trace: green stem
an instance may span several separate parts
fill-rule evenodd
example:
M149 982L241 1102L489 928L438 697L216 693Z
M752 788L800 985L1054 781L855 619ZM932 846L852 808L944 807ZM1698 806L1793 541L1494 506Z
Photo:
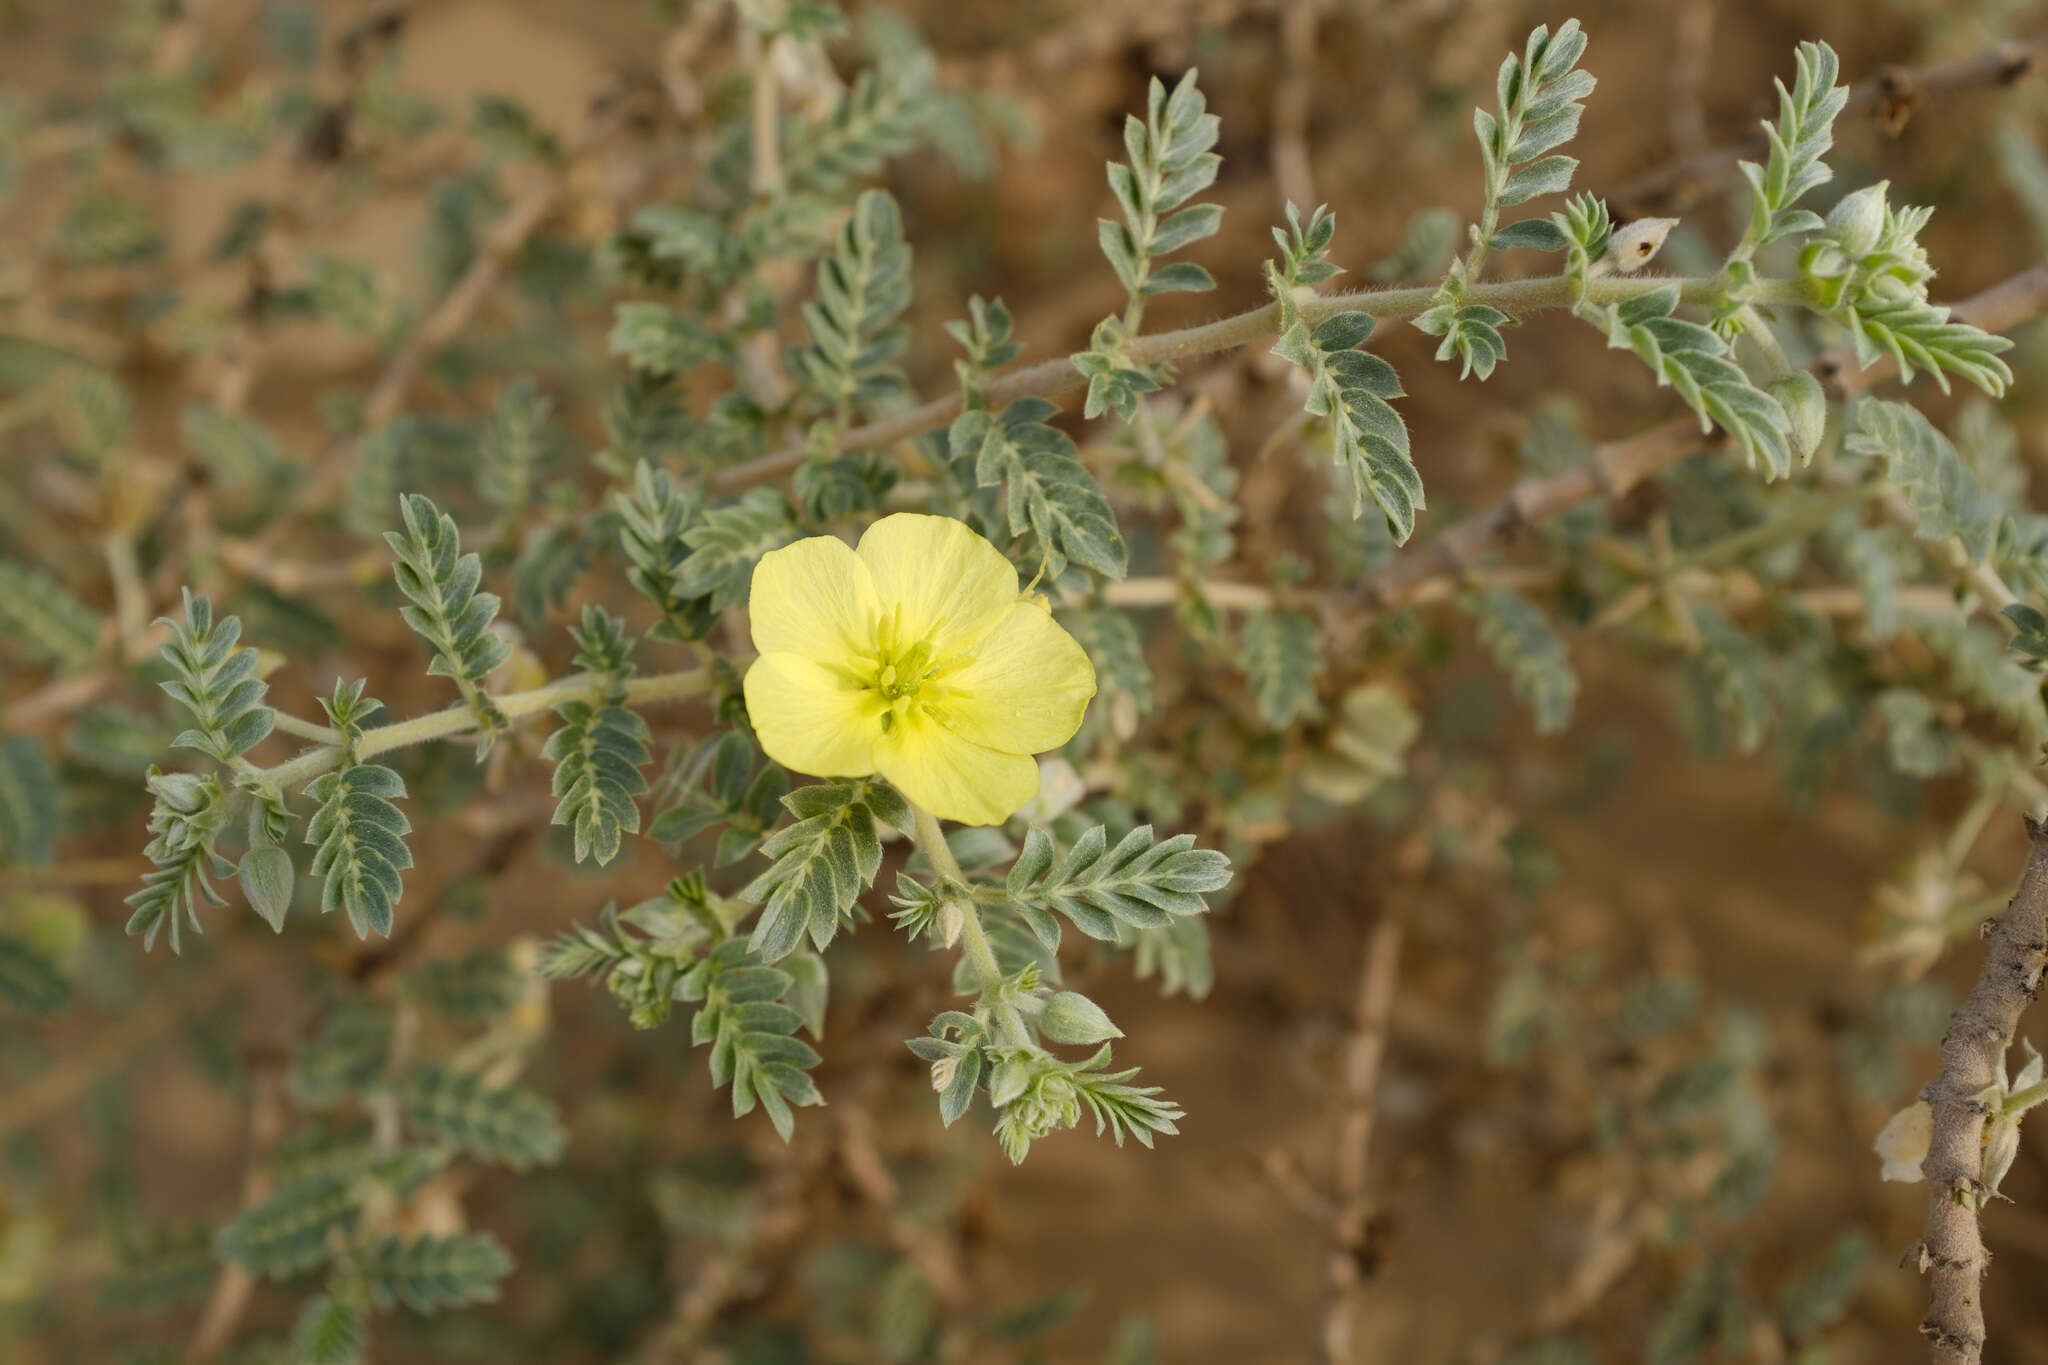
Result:
M467 707L451 708L365 731L354 752L359 760L409 745L470 733L477 728L477 716ZM507 694L491 699L508 720L551 709L568 701L601 702L610 692L614 682L603 674L579 673L528 691ZM665 701L698 694L708 689L712 677L708 667L627 680L623 698L626 703ZM337 767L343 754L339 745L328 745L267 769L257 769L255 775L279 791L292 787Z
M276 730L320 743L339 744L342 736L331 727L302 720L285 712L273 708L273 725Z
M1279 334L1279 305L1271 303L1211 323L1128 339L1124 354L1133 365L1175 362L1273 340ZM1316 296L1299 302L1300 317L1312 327L1343 311L1363 312L1382 322L1413 319L1437 302L1437 285ZM878 448L949 424L961 410L957 391L907 411L842 432L835 447L839 453ZM1466 302L1491 305L1515 315L1574 305L1576 284L1568 274L1470 285L1463 296ZM1021 396L1049 396L1082 387L1087 380L1064 355L990 377L983 390L986 405L996 409ZM1701 305L1717 302L1723 284L1718 277L1668 277L1631 275L1587 280L1586 297L1594 304L1622 302L1676 283L1683 303ZM782 477L802 462L801 444L727 468L711 477L713 487L723 492ZM1750 296L1756 303L1799 304L1803 297L1799 280L1759 280Z
M965 896L955 895L949 898L962 914L960 942L964 953L985 995L999 990L1004 978L982 925L970 893ZM920 806L911 803L916 827L915 838L941 878L961 888L969 888L967 878L953 855L936 818Z
M1022 1050L1038 1051L1016 1008L1001 999L1005 978L982 923L972 888L946 842L937 819L915 803L910 803L914 816L916 841L941 877L961 889L949 902L961 913L960 947L979 985L982 1001L987 1005L997 1033L1007 1045Z

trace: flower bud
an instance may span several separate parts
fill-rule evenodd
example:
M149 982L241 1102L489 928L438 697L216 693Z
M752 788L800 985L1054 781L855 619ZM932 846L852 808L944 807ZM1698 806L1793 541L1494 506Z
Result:
M1042 1033L1054 1042L1076 1045L1092 1045L1123 1036L1100 1007L1090 999L1076 992L1064 991L1053 995L1047 1002L1039 1022Z
M1625 274L1634 272L1649 264L1680 220L1675 218L1644 218L1629 223L1613 231L1602 260L1613 272Z
M1768 385L1768 392L1784 408L1789 420L1788 433L1793 450L1803 463L1810 461L1825 435L1827 411L1825 394L1819 381L1810 373L1799 371L1780 376Z
M964 928L965 912L957 900L949 899L941 903L933 923L932 935L939 946L950 949L957 945Z
M289 854L277 847L250 848L240 861L238 873L245 894L251 907L276 931L281 932L284 920L293 898L295 878L294 864Z
M1827 234L1852 258L1860 258L1873 250L1883 229L1887 183L1882 181L1842 197L1826 219Z
M1983 1164L1983 1184L1988 1194L1996 1195L2003 1179L2012 1166L2019 1148L2019 1122L2000 1114L1990 1118L1984 1137Z

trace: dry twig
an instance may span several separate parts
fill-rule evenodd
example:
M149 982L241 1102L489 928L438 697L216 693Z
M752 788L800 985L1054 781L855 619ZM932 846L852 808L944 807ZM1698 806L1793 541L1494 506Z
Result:
M1366 1181L1371 1140L1376 1119L1375 1099L1397 989L1403 932L1398 916L1384 910L1370 936L1360 977L1352 1037L1347 1051L1344 1081L1344 1107L1340 1118L1336 1155L1334 1247L1328 1267L1333 1296L1325 1317L1322 1338L1325 1359L1332 1365L1346 1365L1355 1358L1353 1333L1356 1311L1371 1252Z
M1942 1044L1938 1075L1924 1093L1933 1109L1933 1138L1922 1168L1930 1195L1926 1234L1914 1257L1929 1281L1929 1306L1920 1328L1930 1341L1934 1365L1978 1365L1986 1338L1980 1286L1988 1261L1979 1219L1986 1192L1983 1182L1983 1134L1987 1116L1980 1094L1999 1082L2023 1012L2041 992L2048 965L2048 826L2028 819L2031 857L2018 889L2004 914L1985 927L1990 951L1973 992L1953 1016Z

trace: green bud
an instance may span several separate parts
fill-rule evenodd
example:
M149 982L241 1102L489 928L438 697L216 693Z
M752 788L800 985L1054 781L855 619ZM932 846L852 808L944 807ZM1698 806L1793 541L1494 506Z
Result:
M280 932L294 893L295 873L290 855L278 847L250 848L239 862L239 878L250 905L274 930Z
M1826 218L1827 234L1852 258L1860 258L1873 250L1883 229L1887 183L1882 181L1844 196Z
M1075 1045L1093 1045L1124 1036L1095 1002L1077 992L1063 991L1055 994L1048 1000L1039 1022L1042 1033L1054 1042Z
M1033 1069L1027 1061L1019 1056L1011 1055L998 1062L991 1074L989 1087L991 1103L998 1108L1006 1107L1024 1093L1031 1081Z
M1803 371L1786 374L1770 382L1768 391L1784 409L1789 419L1788 433L1792 447L1803 463L1810 461L1824 437L1827 418L1827 403L1822 386L1814 376Z

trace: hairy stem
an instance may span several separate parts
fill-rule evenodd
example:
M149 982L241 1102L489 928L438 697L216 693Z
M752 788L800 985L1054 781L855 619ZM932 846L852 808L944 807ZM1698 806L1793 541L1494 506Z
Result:
M961 947L984 993L993 992L1002 985L1003 976L971 897L955 897L952 902L962 913ZM911 802L916 827L915 838L941 878L958 886L967 887L967 878L950 850L937 819L922 807Z
M1976 1096L1999 1081L2023 1012L2040 992L2048 965L2048 826L2027 820L2031 857L2018 889L2004 914L1988 927L1990 951L1973 992L1953 1017L1942 1044L1939 1073L1923 1094L1933 1108L1933 1138L1922 1169L1929 1189L1929 1212L1918 1262L1929 1280L1929 1306L1921 1325L1937 1365L1979 1365L1986 1330L1980 1290L1988 1259L1980 1228L1985 1108Z
M971 894L962 894L949 900L961 915L959 944L978 984L982 999L990 1005L993 1024L1004 1042L1016 1048L1036 1050L1016 1008L1000 999L1005 979L981 921L979 911ZM915 823L915 839L941 878L965 889L970 884L949 848L936 818L923 808L911 802Z
M409 745L470 733L477 728L477 715L467 707L447 709L365 731L355 747L355 756L360 760ZM614 684L608 676L586 672L572 675L534 689L489 698L508 720L544 711L569 701L600 702L608 696ZM628 703L671 700L703 693L711 683L710 669L700 668L627 680L623 700ZM280 791L297 785L339 766L343 749L333 743L253 774L257 780Z
M1128 340L1123 354L1134 367L1189 359L1275 338L1278 334L1279 305L1270 303L1215 322ZM1364 312L1383 322L1415 318L1434 304L1438 289L1435 285L1316 296L1299 302L1300 316L1312 326L1345 311ZM848 429L837 440L838 452L873 449L947 425L960 413L961 399L957 392L885 419ZM1491 305L1513 314L1573 306L1577 286L1570 276L1555 276L1469 285L1465 302ZM1025 395L1048 396L1081 387L1086 381L1065 356L991 376L983 390L986 403L996 408ZM1680 278L1629 276L1586 281L1587 297L1594 304L1622 302L1676 282L1683 302L1698 304L1717 298L1721 283L1714 277ZM715 489L732 490L775 479L793 470L803 458L801 444L730 467L712 477ZM1798 280L1758 280L1752 298L1757 303L1797 304L1803 295Z

